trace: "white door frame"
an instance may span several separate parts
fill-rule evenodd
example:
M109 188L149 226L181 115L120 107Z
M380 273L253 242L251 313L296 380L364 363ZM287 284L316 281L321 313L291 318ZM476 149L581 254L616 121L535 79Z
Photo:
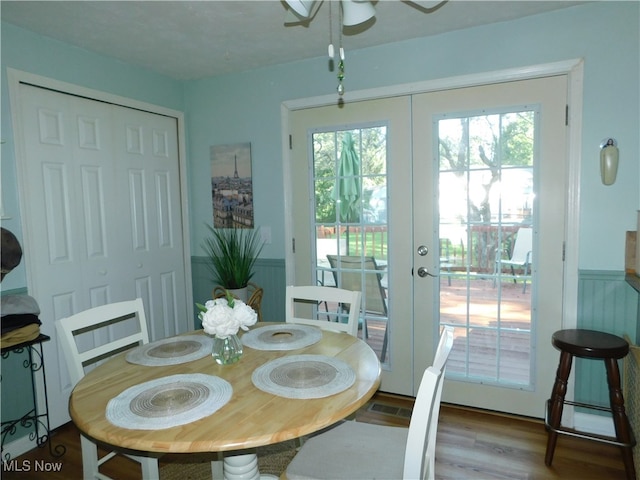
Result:
M562 328L575 328L577 324L579 224L580 186L583 96L583 60L578 58L564 61L494 71L363 90L345 93L343 100L347 102L359 101L437 91L558 75L567 75L569 88L568 95L568 147L567 197L565 231L565 256ZM306 98L286 101L281 104L281 124L283 163L284 199L285 211L291 211L292 201L291 176L291 152L289 146L289 116L291 111L335 104L336 94ZM285 214L285 271L287 284L295 284L293 252L291 246L293 235L293 218ZM572 376L566 398L573 398L574 389ZM568 412L568 416L572 417L572 412Z
M182 112L120 96L9 68L7 72L14 134L14 138L22 138L23 134L20 118L20 84L27 84L64 93L173 118L176 120L177 128L181 213L183 221L181 226L183 246L182 259L184 266L186 299L192 298L192 282L188 206L184 116ZM23 249L25 253L25 263L27 287L29 294L37 297L36 286L34 282L34 265L30 260L29 251L34 248L34 240L29 236L23 235ZM26 204L25 191L26 182L29 180L22 168L17 168L17 184L21 225L24 234L28 220L23 213ZM27 442L25 437L5 446L13 458L27 451L35 446L35 440ZM27 160L22 142L14 142L16 165ZM36 382L37 392L38 412L43 412L45 408L42 382ZM193 317L193 302L186 301L188 319ZM50 322L55 319L45 319Z

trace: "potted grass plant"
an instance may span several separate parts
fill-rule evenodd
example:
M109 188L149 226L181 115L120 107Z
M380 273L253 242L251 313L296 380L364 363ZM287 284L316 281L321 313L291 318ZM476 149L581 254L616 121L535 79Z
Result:
M257 229L216 229L207 224L211 236L204 239L203 248L210 261L208 265L213 275L214 282L225 289L233 291L246 289L254 273L254 267L257 259L264 245ZM242 293L238 292L238 298L242 298Z

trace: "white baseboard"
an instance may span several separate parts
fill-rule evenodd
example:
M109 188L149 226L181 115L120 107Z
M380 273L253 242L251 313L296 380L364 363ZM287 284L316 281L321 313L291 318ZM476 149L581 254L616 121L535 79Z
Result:
M28 434L18 439L3 446L3 457L8 454L12 460L37 447L36 439L30 440Z
M579 431L615 437L615 430L612 418L610 417L577 412L574 412L574 428Z

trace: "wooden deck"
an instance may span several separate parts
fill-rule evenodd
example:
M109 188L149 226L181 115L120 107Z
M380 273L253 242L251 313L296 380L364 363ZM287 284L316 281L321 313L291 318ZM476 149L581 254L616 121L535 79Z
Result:
M531 289L529 285L524 293L521 283L504 282L498 287L494 287L492 281L488 279L471 280L467 290L466 280L452 279L450 286L445 278L441 278L440 321L456 327L454 345L448 364L448 371L518 384L527 384L529 380L531 312ZM387 322L370 319L368 323L368 336L365 340L380 357ZM465 328L467 319L467 296L469 300L469 329ZM363 333L361 329L358 335L362 338ZM468 371L465 372L468 358Z

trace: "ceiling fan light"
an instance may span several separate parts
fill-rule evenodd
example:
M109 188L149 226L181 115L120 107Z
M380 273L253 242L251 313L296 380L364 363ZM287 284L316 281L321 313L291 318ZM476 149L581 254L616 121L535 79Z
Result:
M375 16L375 9L369 0L342 0L341 4L343 13L343 26L351 26L358 25L369 20Z
M290 9L296 14L301 17L306 18L310 16L312 10L312 6L315 0L285 0Z

